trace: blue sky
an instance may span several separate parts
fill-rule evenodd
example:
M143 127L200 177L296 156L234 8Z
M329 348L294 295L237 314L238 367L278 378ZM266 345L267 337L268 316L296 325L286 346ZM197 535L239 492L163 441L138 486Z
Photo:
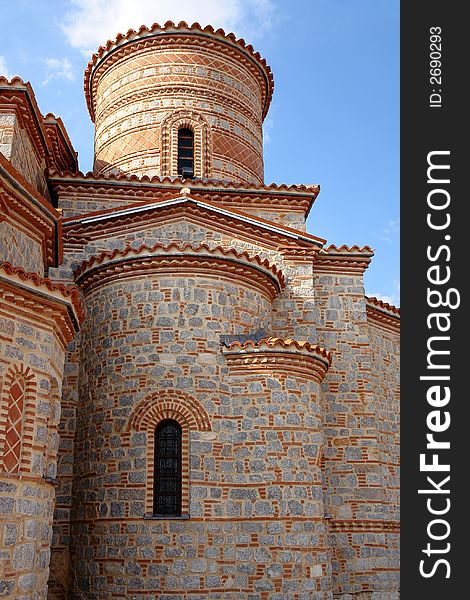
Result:
M233 32L253 44L273 69L275 82L274 98L265 123L265 183L319 183L322 190L309 218L307 230L337 245L367 244L375 248L375 257L365 276L366 292L399 306L399 0L209 0L53 0L49 1L17 0L13 3L0 0L0 22L2 33L0 49L0 74L18 75L32 83L41 112L50 112L62 117L79 158L80 169L85 172L92 169L93 127L86 109L83 92L83 72L93 50L121 31L168 20L207 23Z

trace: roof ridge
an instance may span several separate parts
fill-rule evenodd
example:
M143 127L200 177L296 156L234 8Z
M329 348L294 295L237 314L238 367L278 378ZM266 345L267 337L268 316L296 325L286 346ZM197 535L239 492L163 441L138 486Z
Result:
M248 220L262 228L279 231L283 231L285 235L297 237L307 241L321 245L325 243L324 239L304 231L298 230L287 225L230 207L228 207L218 202L211 200L194 198L189 195L179 193L173 197L154 200L154 199L131 203L126 205L111 208L98 211L93 211L77 216L66 217L63 221L64 227L71 226L95 219L99 220L123 217L131 218L132 213L141 213L149 210L168 207L173 203L176 204L191 203L202 208L204 207L213 211L228 214L235 219L246 221Z
M348 246L344 244L338 247L334 244L330 244L328 247L324 248L325 252L345 252L352 253L357 252L363 253L365 252L372 253L375 251L369 245L365 245L361 247L356 244L352 246Z
M157 175L151 176L122 173L109 175L97 174L91 171L85 173L79 170L75 172L69 171L52 171L49 178L60 177L67 177L108 181L135 181L147 183L170 183L183 186L189 184L195 189L213 187L234 188L242 190L276 190L280 191L285 190L315 190L318 194L320 190L320 184L279 184L273 183L267 184L251 184L241 183L234 181L224 181L216 179L205 178L200 180L190 180L175 176L161 176Z
M400 308L393 305L378 298L374 296L366 296L366 302L371 304L382 309L390 312L398 316L400 315Z

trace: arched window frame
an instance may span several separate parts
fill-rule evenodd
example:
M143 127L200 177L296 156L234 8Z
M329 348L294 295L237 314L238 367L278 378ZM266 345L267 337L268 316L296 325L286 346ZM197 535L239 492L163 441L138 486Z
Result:
M178 162L177 171L179 176L183 178L194 178L194 133L192 129L185 127L180 127L178 130ZM191 163L184 165L182 163Z
M146 443L147 475L145 505L145 517L150 518L154 517L165 518L154 514L155 431L161 421L170 419L176 421L181 428L181 514L178 518L189 518L189 505L190 499L189 480L190 433L194 431L205 432L211 431L209 416L203 406L194 398L186 393L165 391L150 395L136 406L129 420L127 430L146 433Z
M193 132L194 138L194 178L210 178L212 173L211 166L212 159L211 138L211 133L209 124L204 116L194 111L184 110L179 110L169 114L162 122L161 129L161 172L162 176L178 176L178 133L181 128L188 128Z

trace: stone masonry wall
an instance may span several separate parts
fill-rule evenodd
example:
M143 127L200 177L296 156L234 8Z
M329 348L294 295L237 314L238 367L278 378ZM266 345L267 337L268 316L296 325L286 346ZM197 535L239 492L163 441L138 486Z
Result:
M0 302L0 394L1 399L0 422L0 526L0 593L2 598L20 600L32 599L45 600L47 595L47 583L54 502L54 489L52 482L56 475L56 456L58 445L57 426L60 414L60 386L64 357L63 347L53 331L52 324L48 326L31 311L24 310L19 313L7 302Z
M31 184L42 194L48 197L48 192L44 172L46 166L45 160L39 158L30 140L27 131L21 127L16 114L0 114L0 151L10 160L12 164L21 174Z
M379 432L380 428L377 404L372 382L372 356L361 272L341 274L337 270L319 269L315 275L316 295L317 327L319 341L333 353L333 364L323 384L322 393L326 443L323 462L326 512L330 517L330 533L333 549L333 577L335 597L342 598L362 592L390 594L390 598L397 597L397 534L390 522L395 516L395 498L389 495L381 461Z
M106 248L123 248L129 243L137 247L144 241L151 245L157 242L167 244L173 241L207 242L210 246L220 245L259 255L280 267L290 284L273 302L273 319L270 333L283 337L292 337L318 343L333 351L333 364L323 384L322 411L326 437L322 462L325 509L325 516L334 518L322 522L329 543L333 543L332 574L336 596L370 590L377 594L393 594L397 588L396 575L397 571L396 534L389 527L395 517L396 499L387 490L388 482L386 473L381 465L380 438L383 425L378 414L373 384L369 331L366 315L362 273L325 272L313 266L313 259L306 257L283 257L267 244L242 239L188 222L181 221L155 227L137 227L118 234L107 235L86 245L86 252L68 254L61 276L71 277L71 267ZM392 360L387 367L392 351L391 342L386 342L387 354L383 362L391 376L397 366ZM384 399L381 405L384 416L389 402ZM256 330L257 324L251 330L247 322L242 333ZM322 577L330 577L328 569L322 567ZM379 332L375 344L382 344ZM381 374L376 381L381 386ZM190 433L195 437L206 434Z
M89 316L82 333L82 349L81 402L77 443L76 468L77 521L73 538L75 542L76 586L89 597L106 598L122 578L114 557L134 559L127 566L129 579L121 593L122 598L132 588L136 594L143 583L133 583L143 568L149 577L164 566L157 560L154 566L145 565L145 552L152 554L166 540L169 532L180 531L188 546L194 547L193 535L201 528L195 523L174 522L156 523L141 521L149 509L147 496L149 460L145 447L149 441L144 434L127 430L126 425L139 403L153 396L156 402L164 392L196 397L201 410L210 414L214 430L234 432L234 425L227 412L229 399L222 375L226 368L220 350L219 335L269 327L269 299L254 288L225 278L169 275L142 279L133 277L98 289L86 298ZM218 443L214 455L207 452L208 444L196 444L205 437L192 430L189 434L191 447L190 482L197 486L201 477L215 478L226 469ZM145 546L138 562L136 547L116 548L115 543L125 546L124 540L113 542L110 535L118 532L141 533L139 545ZM168 573L179 574L179 587L183 577L194 578L202 567L197 555L187 555L195 565L187 569L177 561ZM190 512L196 519L205 513L196 493L190 500ZM170 547L164 555L167 559L178 558L180 550ZM153 589L157 584L150 578L144 585ZM222 518L228 506L219 503ZM176 585L169 576L168 587ZM219 497L214 487L214 501Z
M56 494L54 510L53 533L51 543L50 573L48 585L48 600L64 600L69 597L71 586L70 546L71 542L71 514L73 502L73 485L75 454L75 440L79 384L80 352L80 338L78 334L74 341L69 344L66 355L62 391L60 424L58 428L60 441L58 449Z
M399 494L399 450L400 446L399 433L399 410L400 388L399 365L400 358L399 333L369 321L369 329L372 357L372 380L375 404L375 413L379 422L380 438L380 445L385 466L384 481L388 496L393 507L391 517L398 520Z
M369 331L372 355L372 381L374 393L374 408L378 421L380 446L383 464L383 485L386 491L390 506L389 518L399 523L400 492L399 486L400 444L400 375L400 338L399 333L370 320L369 325ZM393 558L394 565L398 568L399 553L398 540L394 544L395 552ZM398 575L397 569L396 576L397 581Z
M44 266L43 249L40 241L34 239L29 232L22 231L16 224L11 224L6 220L0 222L0 256L2 261L8 262L14 266L21 266L26 272L35 272L42 276L44 275Z

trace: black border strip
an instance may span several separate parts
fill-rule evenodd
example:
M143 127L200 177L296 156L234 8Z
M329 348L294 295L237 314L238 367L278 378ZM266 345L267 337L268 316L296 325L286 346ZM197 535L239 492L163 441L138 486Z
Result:
M464 190L468 151L463 144L468 123L465 91L468 67L468 35L464 15L465 3L428 1L401 3L401 226L402 298L401 307L402 391L401 434L402 449L401 592L404 599L454 599L468 597L466 540L469 530L466 518L469 473L467 440L469 436L468 391L464 377L467 366L466 337L470 328L466 318L467 293L466 234L468 191ZM450 443L450 449L426 449L429 423L445 422L447 412L451 420L449 427L433 435L435 439ZM424 452L427 465L434 459L450 466L450 472L420 470L420 455ZM428 398L428 390L435 385L435 395L444 396L446 386L450 391L450 401L440 407L432 406ZM451 166L448 170L436 168L427 175L429 162ZM429 303L440 304L438 293L428 297L428 289L440 292L444 300L440 306L432 308ZM442 224L451 219L444 229L433 229L427 221L429 213L432 224ZM448 326L448 331L438 331L438 317L429 317L433 313L441 313L441 327ZM450 288L449 303L455 305L460 297L460 306L455 308L443 306ZM442 210L433 209L427 202L447 204ZM428 343L432 349L443 350L449 354L430 355ZM450 380L419 379L422 377L448 376ZM449 275L447 283L431 283L430 278L444 279ZM429 508L438 511L448 510L440 515L431 513ZM431 68L441 68L440 74L430 72ZM441 519L449 524L449 534L445 523L431 521ZM443 539L432 540L428 532ZM440 417L429 417L437 409ZM450 493L434 493L439 488ZM440 47L430 47L434 40ZM420 495L418 489L429 490ZM430 341L433 336L444 337ZM431 63L433 58L442 64Z

